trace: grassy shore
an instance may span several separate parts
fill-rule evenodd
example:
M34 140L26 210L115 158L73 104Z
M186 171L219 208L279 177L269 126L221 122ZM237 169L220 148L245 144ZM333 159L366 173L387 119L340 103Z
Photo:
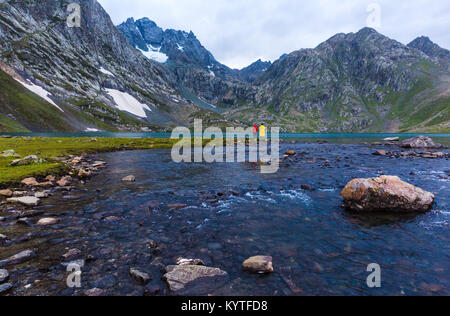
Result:
M21 158L31 155L36 155L40 158L44 159L45 163L13 167L10 166L11 161L20 158L10 157L0 157L0 188L5 188L20 183L24 178L31 177L44 177L48 175L63 175L67 170L67 166L55 158L62 157L66 157L70 155L79 155L83 153L94 153L109 152L121 150L155 149L158 148L171 148L176 140L166 139L144 138L140 139L120 138L33 138L20 137L12 138L0 139L0 152L8 150L14 150Z

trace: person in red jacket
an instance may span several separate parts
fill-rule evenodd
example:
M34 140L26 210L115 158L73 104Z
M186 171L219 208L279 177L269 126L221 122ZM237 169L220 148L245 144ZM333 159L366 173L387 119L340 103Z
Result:
M256 137L258 133L258 126L255 124L253 128L253 132Z

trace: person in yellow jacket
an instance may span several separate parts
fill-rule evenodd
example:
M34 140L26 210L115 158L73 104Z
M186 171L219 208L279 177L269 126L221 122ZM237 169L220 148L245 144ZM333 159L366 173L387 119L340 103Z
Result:
M260 129L259 127L259 131L260 137L266 137L266 128L263 123L262 125L261 123Z

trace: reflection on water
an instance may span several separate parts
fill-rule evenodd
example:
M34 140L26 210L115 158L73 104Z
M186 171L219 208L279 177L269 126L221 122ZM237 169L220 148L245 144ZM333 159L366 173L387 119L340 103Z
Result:
M62 223L52 229L42 229L43 234L8 249L8 254L33 247L38 248L39 257L30 265L25 265L13 274L13 280L24 286L38 279L40 283L21 294L80 294L84 290L96 287L103 288L110 294L142 294L143 289L132 281L128 274L129 267L137 267L153 275L152 283L161 286L163 295L169 293L160 279L163 266L175 263L178 257L200 258L209 266L221 268L230 274L230 282L211 292L203 293L198 289L192 294L237 295L369 295L434 294L433 289L440 288L439 294L449 294L449 241L450 165L446 159L396 159L372 156L373 148L364 145L306 144L284 144L281 151L292 150L306 153L305 158L297 163L282 166L278 174L262 175L258 167L250 164L176 164L171 162L169 150L123 152L101 155L110 164L107 170L78 191L66 194L76 198L66 198L63 203L60 196L51 197L47 214L61 215ZM436 205L431 213L412 215L373 214L357 215L344 211L339 193L348 181L354 178L378 176L382 174L392 174L436 194ZM83 289L75 291L65 288L65 271L60 268L60 256L72 248L77 248L96 259L87 263L83 275ZM268 254L274 257L275 274L267 276L249 275L241 270L242 261L257 254ZM377 262L382 268L382 289L369 289L366 284L367 266ZM20 232L0 226L0 232L19 237L26 233L40 233L38 228L24 228ZM124 184L119 180L130 173L137 177L137 183ZM167 204L187 204L186 208L179 210L167 210ZM152 240L160 246L157 252L148 246ZM313 187L312 192L301 189L302 183ZM106 220L114 215L117 220Z

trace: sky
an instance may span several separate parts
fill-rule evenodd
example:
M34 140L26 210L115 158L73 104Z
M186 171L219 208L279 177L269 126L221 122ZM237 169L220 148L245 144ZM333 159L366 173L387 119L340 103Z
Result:
M450 0L382 0L378 1L368 0L126 0L98 0L109 14L116 25L131 17L136 19L147 17L154 21L162 28L193 31L202 44L211 51L218 61L232 68L242 68L259 59L275 61L284 53L289 53L302 48L312 48L338 33L356 32L366 26L372 27L381 33L405 44L422 35L426 36L442 47L450 49Z

